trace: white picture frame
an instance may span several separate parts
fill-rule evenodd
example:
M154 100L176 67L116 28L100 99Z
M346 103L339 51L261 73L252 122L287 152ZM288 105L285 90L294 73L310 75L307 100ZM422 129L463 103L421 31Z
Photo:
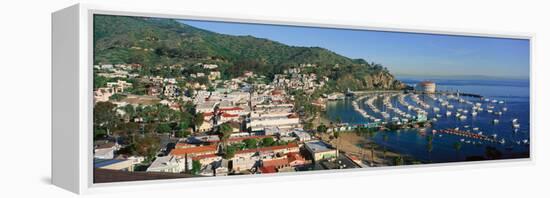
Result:
M530 143L530 158L509 160L503 160L472 162L462 162L381 168L320 171L269 175L255 175L232 177L192 178L98 184L93 184L92 125L93 103L92 98L93 32L93 14L100 14L169 18L231 22L258 23L264 24L335 28L438 34L506 38L526 39L530 41L530 57L532 61L534 35L529 33L503 33L463 30L433 29L419 29L412 27L405 27L389 26L377 24L372 26L337 24L327 24L320 21L272 18L249 16L231 16L213 13L200 13L158 10L128 10L121 8L104 7L98 5L79 4L60 10L52 14L52 184L78 194L107 191L130 190L144 184L160 188L175 187L183 188L197 186L206 183L220 185L235 185L253 182L280 181L299 179L309 180L319 178L362 176L374 174L399 173L406 171L430 171L436 168L450 170L458 168L487 167L493 167L505 165L525 165L534 163L535 150L534 144ZM534 109L535 101L533 92L534 88L531 72L530 77L530 140L534 143ZM532 69L530 60L530 73Z

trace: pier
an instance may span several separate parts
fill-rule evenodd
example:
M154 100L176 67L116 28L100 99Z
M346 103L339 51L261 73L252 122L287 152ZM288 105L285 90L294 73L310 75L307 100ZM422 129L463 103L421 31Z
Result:
M491 138L488 136L480 134L473 133L471 132L454 129L442 129L442 130L435 131L437 132L455 135L469 138L474 139L487 141L492 142L497 142L496 138Z

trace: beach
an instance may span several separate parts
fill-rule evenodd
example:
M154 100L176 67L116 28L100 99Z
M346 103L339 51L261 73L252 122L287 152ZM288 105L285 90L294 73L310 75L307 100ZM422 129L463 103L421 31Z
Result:
M351 155L358 157L362 161L372 163L373 166L384 166L393 165L393 159L401 154L387 150L386 149L385 155L383 146L377 144L364 135L359 135L354 132L340 132L340 136L338 139L330 138L330 133L320 135L321 139L329 143L340 151L345 153ZM373 156L371 150L370 145L374 145L374 163L373 160Z

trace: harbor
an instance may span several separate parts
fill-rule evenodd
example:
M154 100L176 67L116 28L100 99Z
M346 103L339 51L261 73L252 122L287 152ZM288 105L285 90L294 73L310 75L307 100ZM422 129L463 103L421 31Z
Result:
M476 156L484 156L487 148L495 148L503 155L511 157L527 153L530 144L528 122L530 117L523 107L528 106L528 102L517 96L510 96L506 97L498 96L498 92L488 92L486 97L469 90L465 92L449 91L436 91L428 92L413 90L415 91L383 91L355 92L353 96L346 99L329 103L327 114L330 119L340 118L344 125L348 125L350 129L357 127L374 127L378 132L373 139L378 145L386 146L394 151L408 155L424 162L442 162L467 160ZM433 141L433 151L427 151L428 135ZM456 144L460 144L460 155L448 155L449 151L455 153ZM345 117L341 112L337 114L335 110L347 112ZM451 88L464 88L457 86ZM447 88L443 84L442 89ZM385 141L383 136L387 136Z

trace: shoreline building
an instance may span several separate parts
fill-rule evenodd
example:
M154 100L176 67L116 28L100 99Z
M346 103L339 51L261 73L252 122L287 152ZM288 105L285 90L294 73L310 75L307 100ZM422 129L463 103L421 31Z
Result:
M338 156L337 153L338 151L327 144L321 141L317 140L313 141L310 141L305 143L305 147L307 151L312 155L313 161L317 162L324 159L336 158Z
M427 93L435 93L436 89L436 85L435 82L431 81L423 81L418 83L415 89L416 89L416 91Z

